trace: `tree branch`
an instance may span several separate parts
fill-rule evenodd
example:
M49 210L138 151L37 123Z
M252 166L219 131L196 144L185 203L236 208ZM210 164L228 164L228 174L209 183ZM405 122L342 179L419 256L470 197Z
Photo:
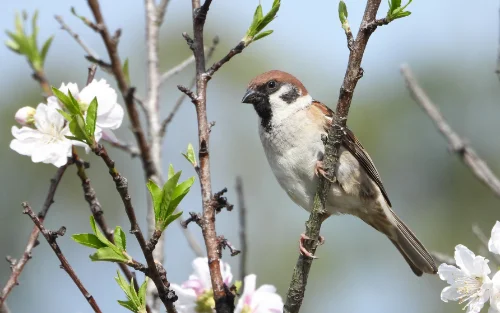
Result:
M62 229L58 232L47 231L40 220L34 213L30 206L27 202L23 202L22 205L24 209L23 213L28 215L36 225L51 247L61 263L61 267L66 271L94 311L94 312L98 313L102 313L99 307L95 301L92 295L87 291L67 260L64 256L61 250L56 241L57 236L61 236L65 233L65 228L60 228Z
M18 279L26 264L32 258L32 249L38 245L39 228L35 225L29 237L29 239L22 257L12 266L12 272L0 296L0 307L2 306L12 290L18 283ZM71 163L68 162L67 164L59 168L54 176L51 180L50 186L43 206L41 210L38 214L38 218L41 224L44 221L49 209L54 201L54 196L60 181L67 168Z
M128 190L128 180L119 173L115 167L115 163L109 156L106 149L101 145L97 145L93 150L94 153L102 159L108 168L115 184L117 190L121 198L127 215L131 225L131 230L130 232L134 234L146 259L148 267L147 273L154 283L156 287L159 297L165 306L168 313L172 313L177 312L173 303L178 298L173 291L169 290L170 285L167 279L165 271L161 263L155 261L153 254L149 249L145 238L139 226ZM160 271L164 271L165 275L160 275ZM150 309L154 311L154 307Z
M363 76L363 70L361 67L361 63L366 46L371 35L375 30L377 26L376 22L376 16L381 0L368 0L358 33L350 51L347 69L340 91L336 109L336 116L328 132L328 138L325 144L325 151L323 163L328 176L333 182L336 178L335 170L339 160L340 147L343 134L343 129L346 125L347 118L353 95L354 90L358 81ZM284 307L284 313L295 313L299 312L304 296L310 269L312 265L312 259L304 256L300 255L295 266ZM317 239L320 233L321 224L324 219L326 197L330 189L331 184L330 181L320 176L319 182L314 201L314 206L310 215L309 219L306 223L306 236L313 239L305 243L305 248L310 252L314 253L318 244Z
M204 34L204 27L211 0L206 0L202 6L199 0L192 0L193 28L194 40L189 43L195 57L196 71L196 98L195 105L198 124L199 150L199 158L200 164L198 173L201 187L202 200L203 206L203 214L201 222L200 222L207 252L211 280L215 303L215 308L217 313L232 313L234 310L234 296L225 285L221 275L217 235L215 225L215 202L213 201L210 172L209 155L209 141L210 127L207 119L206 102L206 90L208 81L208 77L205 71Z
M447 139L451 149L482 183L486 185L498 197L500 197L500 181L483 159L481 159L473 149L452 129L436 106L427 95L424 90L420 87L411 70L407 65L402 65L401 71L411 95L417 104L421 106L434 123L443 136Z
M239 232L241 252L240 269L240 278L242 282L247 274L247 262L248 254L247 235L246 228L247 230L246 213L246 206L244 196L243 187L243 183L241 177L237 177L236 184L236 189L238 201L239 223Z

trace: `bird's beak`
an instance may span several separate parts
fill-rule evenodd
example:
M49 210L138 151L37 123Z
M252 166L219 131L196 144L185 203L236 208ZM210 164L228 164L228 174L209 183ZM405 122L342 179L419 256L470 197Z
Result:
M256 91L252 89L248 89L242 99L242 103L254 103L260 96L260 94Z

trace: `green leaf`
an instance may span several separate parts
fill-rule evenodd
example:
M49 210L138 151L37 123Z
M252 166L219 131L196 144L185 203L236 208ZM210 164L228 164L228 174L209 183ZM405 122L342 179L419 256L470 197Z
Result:
M162 199L160 206L159 214L156 217L156 221L161 223L161 222L165 221L169 214L168 215L169 211L170 202L172 198L172 195L176 187L181 174L181 171L179 171L170 178L167 181L163 186Z
M24 28L22 19L20 14L18 13L20 12L16 12L15 19L15 25L16 33L19 34L24 34Z
M131 300L124 301L122 300L117 300L117 301L120 305L133 312L137 312L138 311L136 307L134 305Z
M405 11L398 14L398 15L393 18L395 19L401 18L411 15L411 12L409 11Z
M123 73L124 73L125 79L128 85L130 85L130 81L129 68L129 59L127 58L124 62L122 69Z
M167 216L168 215L172 214L178 206L179 204L189 191L195 180L195 179L196 178L192 177L187 180L176 186L174 191L172 194L172 199L170 202Z
M66 136L68 135L64 136L68 139L76 141L80 141L81 142L86 143L85 141L78 138L74 136Z
M401 0L389 0L389 5L391 12L392 12L401 6Z
M149 180L147 184L147 187L151 195L154 208L155 216L155 217L159 215L160 203L161 205L162 197L162 193L163 195L162 189L151 180Z
M280 7L281 1L282 0L274 0L271 10L264 16L259 24L256 29L256 32L257 34L265 27L275 18L278 11Z
M117 277L115 277L115 280L123 291L127 294L127 298L128 296L129 285L128 283L121 275L119 271L117 271ZM133 284L133 277L131 283Z
M102 248L107 246L99 240L96 235L92 234L73 234L71 238L76 242L83 245L93 248L97 249Z
M60 109L57 109L58 112L63 116L66 121L70 122L72 120L72 116L66 112Z
M167 179L170 179L175 173L175 171L172 164L169 165L168 175Z
M94 233L98 239L100 241L105 245L109 247L113 246L113 245L102 233L97 227L96 224L94 217L95 216L90 216L90 224L92 229Z
M162 230L166 229L170 223L171 223L177 219L181 216L182 216L183 212L181 210L180 212L170 215L166 218L164 222L161 223L161 226Z
M92 255L90 255L90 259L93 261L102 261L121 262L125 262L129 261L129 259L121 253L116 252L113 248L109 247L104 247L99 249Z
M11 40L7 40L5 43L5 44L7 47L8 48L14 52L20 54L20 46L16 42Z
M67 107L71 114L79 115L83 117L83 115L81 111L80 106L78 102L74 97L69 89L68 90L68 98L69 100L68 107Z
M85 124L86 130L88 137L93 138L95 133L97 116L98 104L97 99L98 98L94 97L89 106L87 110L87 114Z
M71 132L78 140L87 142L88 138L87 135L85 131L85 124L82 116L78 115L73 115L71 120L69 123L69 128Z
M148 279L147 275L144 281L141 285L139 289L138 294L141 305L142 307L143 305L145 309L146 303L146 292L147 286Z
M114 241L116 246L120 249L124 251L126 250L126 236L121 227L120 226L116 226L115 228L114 235Z
M343 25L346 23L348 15L348 13L346 5L344 1L340 1L339 3L338 10L339 15L339 19L342 25Z
M31 44L31 48L34 50L32 51L37 51L37 43L38 29L37 24L38 14L38 10L35 10L35 12L33 15L31 23L32 23L32 27Z
M44 63L49 49L54 38L54 36L50 36L45 42L42 47L41 51L40 52L40 56L42 63Z
M132 301L137 308L139 308L141 304L137 292L136 292L133 284L130 284L129 287L129 291L128 296L129 294L129 299L132 300Z
M258 26L262 20L263 19L263 15L262 6L259 4L257 7L255 12L254 15L252 23L247 31L247 36L253 36L256 34L256 30Z
M51 88L53 93L64 106L65 107L71 112L69 113L76 114L70 109L73 109L72 103L70 98L64 93L62 92L58 89L52 86Z
M256 41L265 37L273 33L273 30L268 30L263 32L262 32L255 36L253 40L254 41Z
M185 153L181 154L194 166L197 164L194 150L193 145L190 143L189 142L186 153L184 154Z

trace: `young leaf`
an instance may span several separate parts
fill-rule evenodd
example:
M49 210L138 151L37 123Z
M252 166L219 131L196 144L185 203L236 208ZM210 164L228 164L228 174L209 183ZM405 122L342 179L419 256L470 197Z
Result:
M80 244L93 248L97 249L102 248L107 246L99 240L96 235L92 234L75 234L70 237L74 240L74 241Z
M122 69L122 70L124 74L125 79L128 85L130 85L130 81L129 68L129 59L127 58L124 62Z
M152 180L148 180L147 187L151 195L154 208L155 216L158 216L159 214L160 205L162 200L162 196L163 192L161 188L158 186Z
M109 247L114 245L101 233L101 231L97 228L96 223L94 218L95 217L91 215L90 218L90 224L92 229L94 233L98 239L100 241L105 245Z
M93 138L95 133L97 115L98 105L97 99L98 98L94 97L89 106L87 110L86 122L85 125L88 137Z
M137 308L139 308L141 304L139 298L139 297L135 289L133 284L130 284L129 287L129 292L128 294L129 298L134 304Z
M40 52L40 57L43 65L44 61L45 63L46 56L53 40L54 38L54 36L50 36L45 42Z
M68 90L68 97L70 101L69 105L68 110L73 114L79 115L83 117L83 115L81 111L80 106L78 102L74 97L69 89Z
M172 164L169 165L168 175L167 179L170 179L175 173L174 169Z
M64 107L68 108L69 111L74 114L70 109L69 106L72 106L71 101L69 97L58 89L52 86L51 88L53 93L64 106Z
M185 153L181 154L194 166L197 164L194 150L193 145L190 143L189 142L186 153L184 154Z
M181 174L181 171L179 171L170 178L167 181L163 187L162 201L161 201L159 213L156 217L156 221L161 223L162 222L168 217L169 209L170 202L172 198L172 195L177 185L177 183ZM163 231L164 227L159 227L162 228Z
M116 246L120 249L124 251L126 250L126 238L125 234L120 226L116 226L115 228L114 235L114 241Z
M338 10L339 16L339 20L340 20L342 25L344 25L347 20L348 14L347 8L345 3L344 1L340 1L339 3Z
M252 23L247 32L247 36L253 36L256 34L256 30L258 26L262 20L263 19L263 15L262 6L259 4L257 7L255 12L254 15Z
M253 41L256 41L265 37L273 33L273 30L268 30L263 32L262 32L258 34L254 37Z
M127 298L128 296L128 289L129 291L128 285L129 285L127 281L122 277L119 271L117 271L117 277L115 277L115 280L123 291L127 294ZM133 283L133 277L131 283L132 285Z
M162 228L165 229L169 226L168 225L180 217L183 213L182 211L179 212L168 216L162 224Z
M256 32L257 33L258 33L265 27L275 18L278 11L280 7L281 1L282 0L274 0L271 10L262 18L262 20L257 27Z
M137 308L134 305L131 300L124 301L122 300L117 300L117 301L120 305L133 312L138 312Z
M168 215L172 214L178 206L179 204L185 196L189 191L195 180L195 179L196 178L192 177L187 180L176 186L174 191L172 194L172 199L170 202L168 211Z
M110 247L104 247L99 249L93 254L89 256L92 261L104 261L121 262L125 262L129 261L129 259L121 253L119 253L114 249Z
M70 122L72 120L72 116L66 112L60 109L57 109L58 112L63 116L66 121Z
M85 124L83 120L83 117L79 115L73 115L71 120L69 123L69 128L71 132L78 140L82 141L87 142L88 138L88 137L85 131Z
M140 287L138 293L139 299L141 303L141 305L145 307L146 305L146 293L148 278L147 275L144 281Z

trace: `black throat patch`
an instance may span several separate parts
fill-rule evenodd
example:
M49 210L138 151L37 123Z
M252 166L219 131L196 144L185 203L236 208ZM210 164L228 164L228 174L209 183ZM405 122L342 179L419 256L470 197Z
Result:
M288 104L290 104L296 100L300 95L298 90L296 87L292 87L291 90L280 96L280 98Z
M258 115L261 119L261 125L266 131L270 131L271 130L271 126L272 112L268 97L262 99L262 100L258 102L253 104L254 108Z

